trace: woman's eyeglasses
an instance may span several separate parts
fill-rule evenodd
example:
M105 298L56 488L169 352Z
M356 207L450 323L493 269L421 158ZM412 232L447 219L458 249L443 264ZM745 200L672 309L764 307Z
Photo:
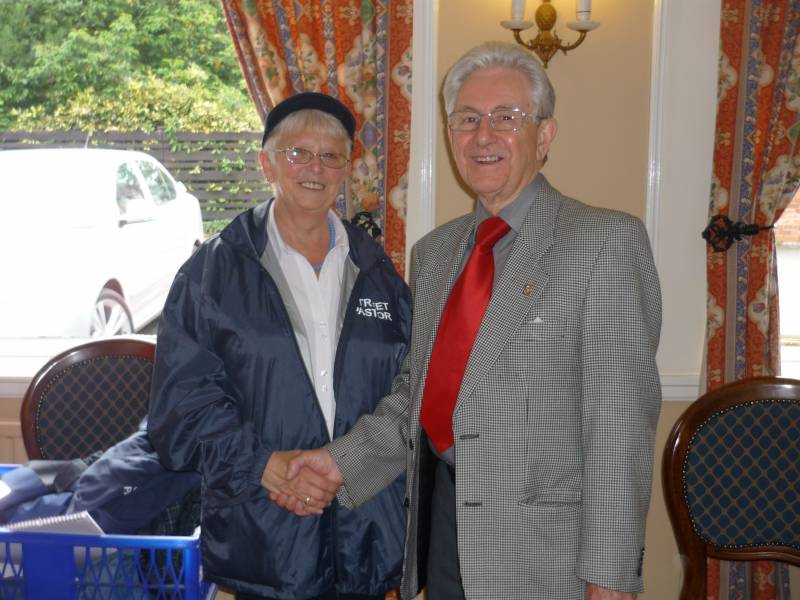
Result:
M307 164L315 157L319 159L322 165L328 168L337 169L341 169L347 164L348 160L346 156L335 152L324 152L316 153L306 149L298 147L291 147L285 149L275 150L275 152L283 153L289 162L300 165Z

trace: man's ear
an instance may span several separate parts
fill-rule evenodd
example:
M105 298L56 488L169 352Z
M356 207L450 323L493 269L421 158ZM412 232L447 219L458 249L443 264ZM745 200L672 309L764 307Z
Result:
M261 167L267 181L269 182L273 182L273 177L274 171L273 167L268 158L265 151L263 149L259 151L258 157Z
M547 155L549 148L555 137L558 129L557 121L553 118L542 120L538 125L537 140L537 160L544 161Z

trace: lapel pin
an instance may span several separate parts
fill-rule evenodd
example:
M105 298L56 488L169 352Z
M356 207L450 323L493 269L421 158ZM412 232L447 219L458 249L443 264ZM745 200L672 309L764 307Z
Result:
M530 296L534 289L534 287L532 284L528 284L526 285L525 285L522 291L522 293L526 296Z

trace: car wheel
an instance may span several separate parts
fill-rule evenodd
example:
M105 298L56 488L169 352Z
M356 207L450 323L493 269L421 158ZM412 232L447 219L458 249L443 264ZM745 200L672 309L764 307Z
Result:
M122 296L117 292L111 289L104 289L99 296L92 312L89 335L95 338L124 334L129 334L133 332L133 326L131 314Z

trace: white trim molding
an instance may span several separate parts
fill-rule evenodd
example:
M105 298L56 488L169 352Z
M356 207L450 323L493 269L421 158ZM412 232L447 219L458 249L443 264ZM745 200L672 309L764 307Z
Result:
M695 401L700 395L700 373L686 373L678 374L674 373L672 374L663 374L660 376L662 392L662 399L665 401Z
M695 379L700 382L700 375L684 376L702 371L707 302L706 291L706 248L700 234L707 221L713 157L719 51L720 1L698 2L694 0L654 0L653 26L647 202L645 220L652 244L663 295L663 322L658 354L658 365L665 377L665 397L692 399L698 397Z
M662 167L661 162L661 150L663 123L662 109L665 71L667 9L669 2L665 0L655 0L653 16L651 69L650 110L648 164L648 185L645 214L645 225L649 235L654 256L657 262L658 246L658 224L660 205Z
M409 274L411 248L420 238L433 229L435 222L435 163L436 139L433 132L437 131L436 121L437 83L437 48L438 0L414 0L413 13L412 105L410 138L411 145L406 206L406 280Z
M8 377L0 376L0 399L19 399L23 398L29 386L32 377Z

